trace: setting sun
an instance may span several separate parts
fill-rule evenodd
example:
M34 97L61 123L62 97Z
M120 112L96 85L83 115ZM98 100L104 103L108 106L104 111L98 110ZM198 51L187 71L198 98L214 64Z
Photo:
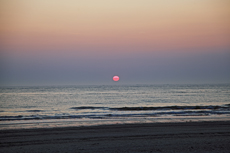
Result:
M114 76L113 79L113 81L119 81L119 76Z

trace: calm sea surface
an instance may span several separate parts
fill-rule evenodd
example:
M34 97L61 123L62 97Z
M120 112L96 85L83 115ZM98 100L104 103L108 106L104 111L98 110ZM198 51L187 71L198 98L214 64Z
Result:
M218 120L230 120L230 84L208 84L204 85L120 85L116 86L112 85L96 86L49 86L19 87L0 87L0 129L25 128L54 127L75 126L82 126L108 124L139 123L166 122L180 122L195 121Z

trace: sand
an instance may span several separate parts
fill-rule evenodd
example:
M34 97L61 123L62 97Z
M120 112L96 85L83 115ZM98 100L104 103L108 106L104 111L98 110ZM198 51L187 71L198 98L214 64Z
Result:
M98 152L103 153L118 152L116 153L125 152L133 153L138 152L198 152L206 153L214 152L219 153L230 152L230 122L198 122L176 123L162 123L140 124L114 125L95 126L87 127L72 127L58 128L36 129L6 130L0 130L0 151L5 153L10 152L61 152Z

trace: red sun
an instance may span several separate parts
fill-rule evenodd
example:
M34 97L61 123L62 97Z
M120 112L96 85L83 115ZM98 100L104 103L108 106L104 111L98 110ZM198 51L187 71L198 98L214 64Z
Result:
M119 81L119 76L114 76L113 79L113 81Z

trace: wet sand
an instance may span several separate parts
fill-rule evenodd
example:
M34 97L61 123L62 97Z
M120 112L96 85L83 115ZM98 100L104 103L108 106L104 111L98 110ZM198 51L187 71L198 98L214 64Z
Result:
M175 123L162 123L140 124L112 125L95 126L85 127L72 127L58 128L36 129L6 130L0 130L0 151L5 153L10 152L70 152L98 152L102 153L117 152L117 153L124 152L128 152L132 153L137 152L198 152L206 153L214 152L222 153L229 152L230 148L230 121L217 121L215 122L197 122Z

